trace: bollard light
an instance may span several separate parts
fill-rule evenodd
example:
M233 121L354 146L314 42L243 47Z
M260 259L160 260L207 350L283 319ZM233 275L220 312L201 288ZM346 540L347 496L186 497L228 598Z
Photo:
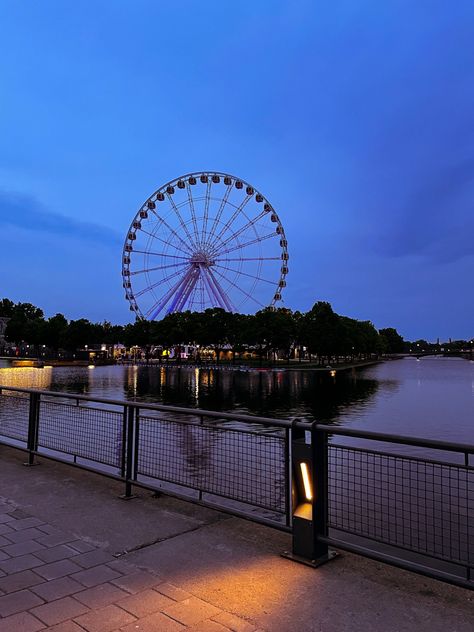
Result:
M322 512L326 511L325 505L327 500L322 493L323 487L322 482L325 475L324 469L328 465L315 457L317 451L313 442L316 437L315 433L294 428L292 432L291 450L292 472L292 548L291 552L284 552L283 556L313 567L317 567L333 558L337 554L328 549L328 545L318 539L318 534L322 532L321 523L325 521L321 520Z

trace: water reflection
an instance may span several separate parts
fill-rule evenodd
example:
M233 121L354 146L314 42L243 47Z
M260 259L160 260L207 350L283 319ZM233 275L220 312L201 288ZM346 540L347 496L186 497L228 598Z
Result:
M379 386L376 379L360 379L359 374L355 372L334 379L324 374L304 371L243 371L217 370L210 368L167 368L127 367L123 396L127 399L137 399L141 401L158 401L170 405L181 405L216 410L227 410L258 415L283 417L298 416L330 423L337 422L338 415L351 406L365 402L374 396ZM388 384L388 388L397 386Z

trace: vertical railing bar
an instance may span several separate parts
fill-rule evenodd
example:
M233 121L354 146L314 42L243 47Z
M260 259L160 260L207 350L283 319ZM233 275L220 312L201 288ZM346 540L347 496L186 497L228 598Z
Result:
M126 461L125 484L125 494L121 498L128 499L132 498L132 486L133 464L134 447L133 443L134 435L134 418L135 410L133 406L128 406L127 425L127 440Z
M291 451L291 447L292 433L291 428L285 428L285 453L284 457L285 461L285 499L286 521L286 525L291 527L292 519L292 482Z
M135 421L134 444L134 449L133 472L133 479L137 481L138 467L139 445L139 429L140 423L139 414L139 410L138 406L135 410Z
M127 430L128 408L128 404L123 406L122 431L121 459L120 474L122 478L125 477L126 472L127 438Z

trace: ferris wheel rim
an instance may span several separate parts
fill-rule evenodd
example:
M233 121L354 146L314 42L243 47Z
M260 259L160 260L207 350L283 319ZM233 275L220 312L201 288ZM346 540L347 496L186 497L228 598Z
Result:
M223 279L228 293L231 286L261 307L273 307L281 298L281 291L286 285L289 258L286 235L279 216L266 196L247 181L232 174L220 171L209 170L190 172L165 182L144 200L134 217L127 232L122 251L122 274L125 296L137 318L146 319L155 319L167 303L154 315L153 306L143 313L136 299L164 283L162 279L135 294L130 279L142 272L146 274L161 269L193 266L196 251L209 249L207 256L215 257L216 264L208 264L203 277L207 276L210 288L206 288L211 304L213 292L223 293L218 305L229 311L237 311L221 287L219 279ZM244 250L247 246L257 244L261 250L261 242L278 235L280 257L220 257ZM185 291L184 298L177 302L173 298L174 311L182 311L191 295L190 306L194 305L195 296L198 289L196 280L189 270L177 280L181 291ZM130 271L131 259L135 253L144 255L147 259L154 256L182 260L182 262L159 266L140 271ZM275 289L274 295L266 305L257 300L252 292L259 282L274 285ZM260 276L262 261L279 260L281 264L277 280L271 281ZM219 270L210 270L211 265L235 274L234 281L242 276L251 277L254 281L250 294L234 283ZM260 267L255 275L221 265L237 262L242 266L243 261L258 261ZM272 221L276 226L276 232L263 236L258 234L256 226L270 212ZM255 217L249 218L244 211L246 204L254 198L264 209ZM133 243L139 230L149 235L145 250L134 250ZM181 254L167 254L162 247L161 252L153 252L149 247L150 241L156 239L164 243L164 248L172 248ZM227 199L234 188L245 190L246 196L238 206ZM141 218L148 218L148 212L153 213L157 222L151 233L141 227ZM193 199L190 188L198 182L206 185L206 195ZM232 215L216 235L214 231L219 227L226 204L234 208ZM255 233L255 239L235 246L235 241L251 227ZM222 177L227 188L224 195L210 196L212 185L221 183ZM189 199L176 204L173 199L176 188L185 189ZM157 212L156 203L164 201L165 195L170 205L166 215ZM241 214L248 220L244 225L233 232L229 228ZM211 200L220 203L218 215L209 219L209 206ZM204 217L197 217L194 208L194 202L205 201ZM183 233L179 234L166 220L171 215L178 220ZM164 224L171 234L166 240L155 235ZM188 204L191 209L191 218L183 220L180 209L188 209ZM174 277L165 277L170 297L177 285L169 286ZM201 309L204 309L204 280L199 279L202 283ZM203 230L198 230L197 219L203 220ZM218 247L213 246L213 239L222 241ZM202 262L195 266L201 272L204 268ZM181 249L171 240L176 239ZM212 230L207 230L210 221ZM246 301L241 299L239 307ZM184 281L188 283L185 288Z

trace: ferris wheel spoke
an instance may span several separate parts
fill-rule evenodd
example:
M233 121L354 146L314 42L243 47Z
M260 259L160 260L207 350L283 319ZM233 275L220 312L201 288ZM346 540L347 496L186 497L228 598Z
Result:
M202 233L200 243L201 248L206 239L208 219L209 213L210 195L212 183L209 177L207 184L205 198L205 205L203 223Z
M223 274L216 270L215 272L220 276L227 282L237 289L240 292L250 299L258 305L263 308L266 307L256 299L252 295L241 288L229 279L223 275Z
M246 230L251 227L263 217L267 214L264 210L254 218L250 220L243 226L235 232L234 232L219 245L217 250L221 249L224 246L244 232ZM219 237L230 227L230 223L229 226L225 227L220 233Z
M215 268L216 267L248 277L252 278L256 280L260 281L273 285L278 285L274 282L276 281L271 281L262 277L260 277L256 275L252 275L239 270L220 265L216 264Z
M170 241L167 241L153 233L150 232L142 228L140 230L154 239L159 241L166 245L166 246L170 246L181 252L186 253L191 252L188 250L184 250L183 248L179 248L176 244Z
M158 215L155 210L151 209L153 213L161 223L165 225L172 234L181 242L184 247L186 252L192 253L192 248L189 247L189 246L178 234L166 221L166 220Z
M243 244L239 244L230 248L223 250L219 250L215 253L218 255L225 254L232 252L236 250L243 249L248 246L257 243L259 243L275 236L276 232L273 232L268 234L251 240Z
M216 230L220 222L221 217L228 199L233 187L232 182L227 187L226 191L222 199L217 213L214 219L210 230L208 239L206 241L206 245L210 245L212 243L212 239L215 235L214 231Z
M188 265L188 262L179 262L181 263L170 264L162 266L158 266L150 268L130 272L130 276L136 275L159 270L173 268L175 267Z
M220 239L230 227L237 217L238 217L252 197L252 195L247 195L241 203L235 210L229 219L224 225L222 229L219 232L217 236L215 236L215 242L218 242Z
M189 256L181 256L156 252L139 250L135 250L132 252L143 254L155 256L166 257L166 258L181 259L186 260L187 262L191 261Z
M170 203L174 211L177 216L181 226L186 235L189 240L190 243L195 247L197 247L197 243L194 242L184 221L172 197L168 192L167 196Z
M244 261L259 261L276 260L280 260L280 257L243 257L239 258L218 258L213 261L216 262L223 262Z
M135 294L135 298L141 296L147 292L152 290L169 281L173 279L178 275L182 275L183 271L179 270L163 278L149 286L141 290Z
M192 193L191 186L187 180L186 185L189 205L191 212L192 219L194 232L195 236L195 243L199 245L199 233L196 215Z

